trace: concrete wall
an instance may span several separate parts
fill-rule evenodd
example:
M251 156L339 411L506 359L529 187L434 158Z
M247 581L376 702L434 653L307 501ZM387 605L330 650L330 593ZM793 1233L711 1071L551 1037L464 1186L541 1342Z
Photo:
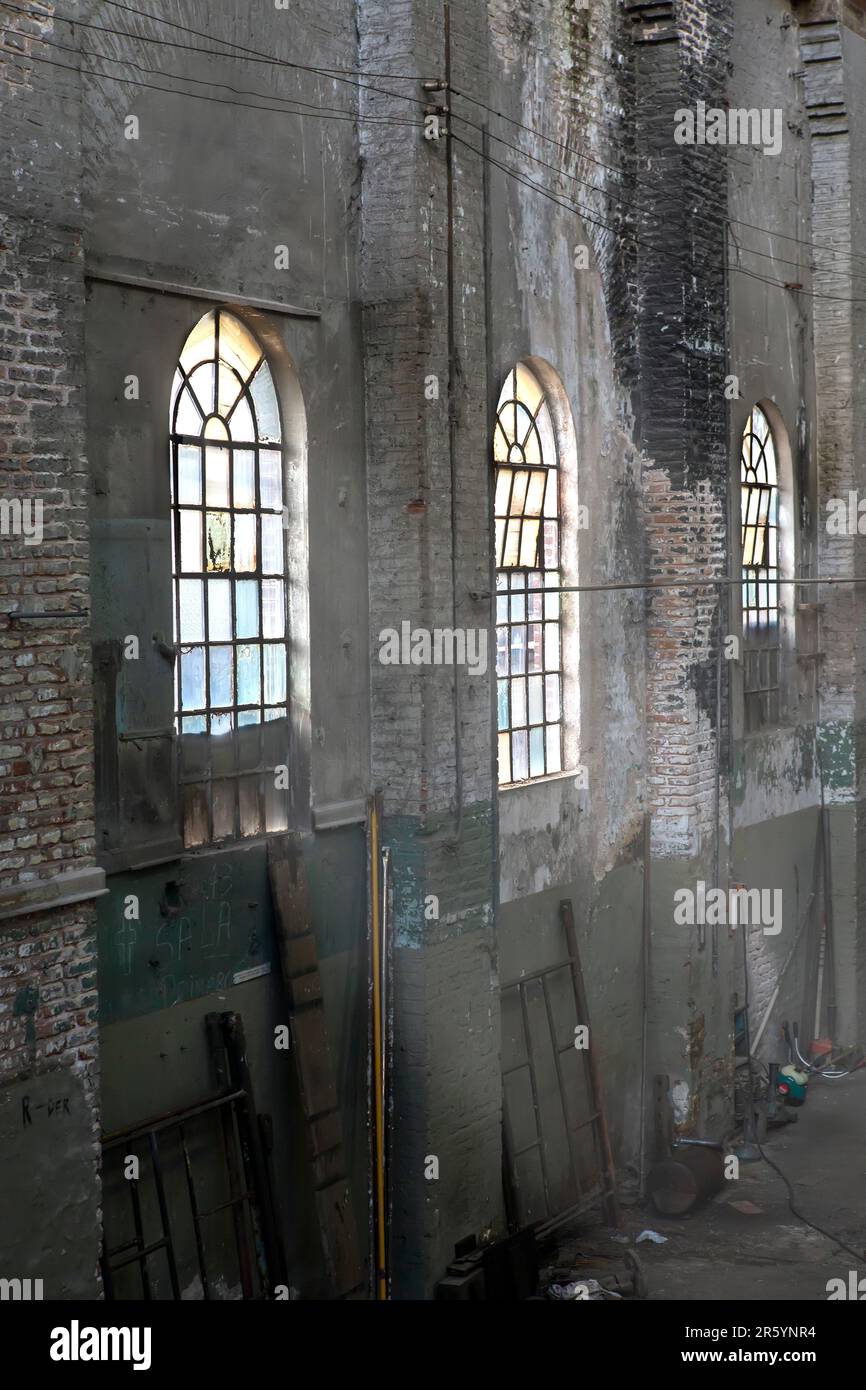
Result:
M366 874L362 828L326 830L329 823L362 822L368 785L367 673L363 402L360 321L357 305L358 171L353 88L237 54L197 56L141 43L135 57L185 80L185 94L99 83L89 85L85 134L88 303L88 441L94 488L94 639L104 683L99 706L101 849L113 877L100 921L105 1127L113 1129L197 1100L212 1089L202 1020L209 1010L238 1009L244 1019L259 1107L275 1118L277 1200L293 1285L302 1297L322 1296L324 1283L293 1063L273 1049L274 1023L286 1018L271 916L263 846L238 845L183 854L168 842L180 822L175 771L151 742L121 742L130 730L160 729L171 723L172 672L150 638L171 631L167 427L172 377L184 338L209 307L240 296L289 308L236 307L264 346L280 393L286 434L290 505L291 723L291 825L305 834L317 941L360 1230L365 1231L366 1177L365 1115ZM353 15L337 4L262 10L251 27L237 5L219 16L204 4L163 7L164 16L210 36L197 45L218 50L220 38L267 56L296 53L300 29L307 62L339 68L355 63ZM165 905L169 881L180 894L193 952L185 961ZM207 921L209 882L225 883L217 942ZM117 660L124 634L141 632L145 661ZM108 1231L123 1228L123 1194L114 1186L107 1195ZM130 942L122 905L131 892L140 899L142 916ZM235 974L270 962L272 976L236 986ZM96 36L103 52L130 51L129 41ZM140 398L127 401L122 383L131 372L140 382ZM139 33L165 38L163 26L143 20ZM127 117L138 117L138 139L125 139ZM161 282L181 286L180 293L159 293ZM281 246L288 247L288 268L278 268ZM316 109L297 115L299 100Z

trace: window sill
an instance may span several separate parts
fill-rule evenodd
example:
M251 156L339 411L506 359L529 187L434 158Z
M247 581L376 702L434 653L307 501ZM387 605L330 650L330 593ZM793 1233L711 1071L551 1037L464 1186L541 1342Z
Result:
M551 783L576 779L579 774L579 769L574 769L561 772L548 774L522 781L498 784L498 792L513 792Z

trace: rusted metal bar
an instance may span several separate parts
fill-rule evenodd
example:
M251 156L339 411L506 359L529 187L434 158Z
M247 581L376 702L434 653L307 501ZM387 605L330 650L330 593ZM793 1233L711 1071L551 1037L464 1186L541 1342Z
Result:
M162 1177L161 1161L156 1133L152 1131L148 1135L157 1197L165 1242L166 1255L168 1264L170 1281L174 1298L179 1301L181 1296L177 1270L173 1247L168 1209Z

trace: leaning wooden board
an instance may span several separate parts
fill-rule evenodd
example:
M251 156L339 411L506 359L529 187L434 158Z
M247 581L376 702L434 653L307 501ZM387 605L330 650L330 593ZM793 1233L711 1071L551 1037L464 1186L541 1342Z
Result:
M358 1292L364 1280L347 1172L335 1076L324 1008L306 870L299 837L287 836L268 842L268 865L275 920L275 931L290 1014L291 1043L307 1127L308 1143L316 1196L316 1206L328 1276L336 1298Z

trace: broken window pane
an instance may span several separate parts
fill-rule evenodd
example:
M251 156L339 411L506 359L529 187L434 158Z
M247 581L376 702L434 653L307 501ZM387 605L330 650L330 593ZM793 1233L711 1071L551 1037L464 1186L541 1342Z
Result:
M227 512L208 512L206 516L207 546L207 571L226 571L229 567L229 551L230 519Z

